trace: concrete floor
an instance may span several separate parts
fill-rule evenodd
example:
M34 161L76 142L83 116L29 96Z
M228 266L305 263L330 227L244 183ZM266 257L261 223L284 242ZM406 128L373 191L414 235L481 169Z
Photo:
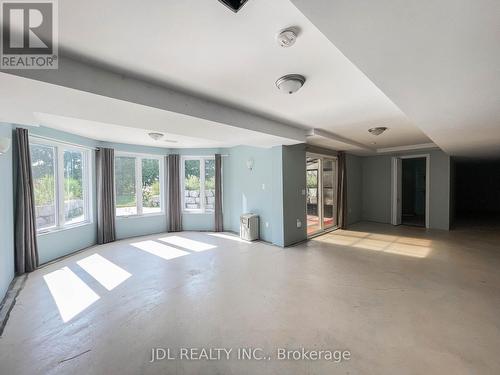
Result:
M361 223L346 231L336 231L294 247L282 249L263 243L243 243L228 234L226 238L204 233L189 232L142 237L95 247L33 272L20 294L0 342L0 374L332 374L500 374L500 233L473 231L443 232L367 223ZM152 347L171 348L174 355L181 348L261 348L274 358L270 360L189 361L167 360L149 363ZM337 364L327 361L280 361L274 359L277 348L301 349L350 350L352 359Z

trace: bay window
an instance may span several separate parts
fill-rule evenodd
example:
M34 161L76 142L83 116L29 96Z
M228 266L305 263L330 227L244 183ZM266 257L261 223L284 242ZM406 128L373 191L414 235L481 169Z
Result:
M121 154L118 153L115 159L115 184L116 206L116 216L130 216L163 213L163 161L162 157L152 156Z
M34 185L36 223L38 233L41 233L64 228L83 223L91 222L90 207L89 171L90 163L90 150L74 146L69 146L65 144L49 141L33 139L30 143L32 170Z

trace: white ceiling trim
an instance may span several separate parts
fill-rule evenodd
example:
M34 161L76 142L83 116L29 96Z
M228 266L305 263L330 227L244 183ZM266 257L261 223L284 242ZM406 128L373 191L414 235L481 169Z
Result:
M315 137L313 136L319 137L338 142L364 150L375 152L376 150L363 144L347 138L341 136L322 129L312 129L307 132L307 137Z
M386 153L404 151L414 150L425 149L440 148L434 143L423 143L425 144L421 144L402 146L384 148L380 148L375 151L378 153Z

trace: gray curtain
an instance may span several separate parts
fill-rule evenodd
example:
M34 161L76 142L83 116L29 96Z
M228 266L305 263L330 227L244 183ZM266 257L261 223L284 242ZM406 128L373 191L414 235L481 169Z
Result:
M27 129L17 128L15 133L17 153L17 177L16 196L15 219L15 250L16 272L18 275L35 270L39 264L39 260L37 243L35 206L33 178L32 175L30 150L29 143L29 135Z
M347 225L347 187L346 164L346 156L345 152L338 152L338 175L337 198L337 205L338 209L337 212L338 226L342 229L346 229Z
M115 218L115 201L114 178L114 150L107 148L99 148L96 152L96 168L97 190L97 238L98 244L105 244L116 240Z
M215 154L215 232L221 232L224 230L223 225L223 221L222 198L222 159L220 154Z
M168 232L175 232L182 231L182 217L180 179L180 169L179 154L173 154L168 156Z

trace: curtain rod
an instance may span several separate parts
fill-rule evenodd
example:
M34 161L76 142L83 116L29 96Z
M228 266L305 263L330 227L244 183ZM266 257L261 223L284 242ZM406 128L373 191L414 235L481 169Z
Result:
M37 135L35 134L30 134L29 136L33 138L41 139L55 142L68 145L77 147L82 148L84 148L96 150L99 148L93 146L89 146L73 143L57 139L49 137Z

